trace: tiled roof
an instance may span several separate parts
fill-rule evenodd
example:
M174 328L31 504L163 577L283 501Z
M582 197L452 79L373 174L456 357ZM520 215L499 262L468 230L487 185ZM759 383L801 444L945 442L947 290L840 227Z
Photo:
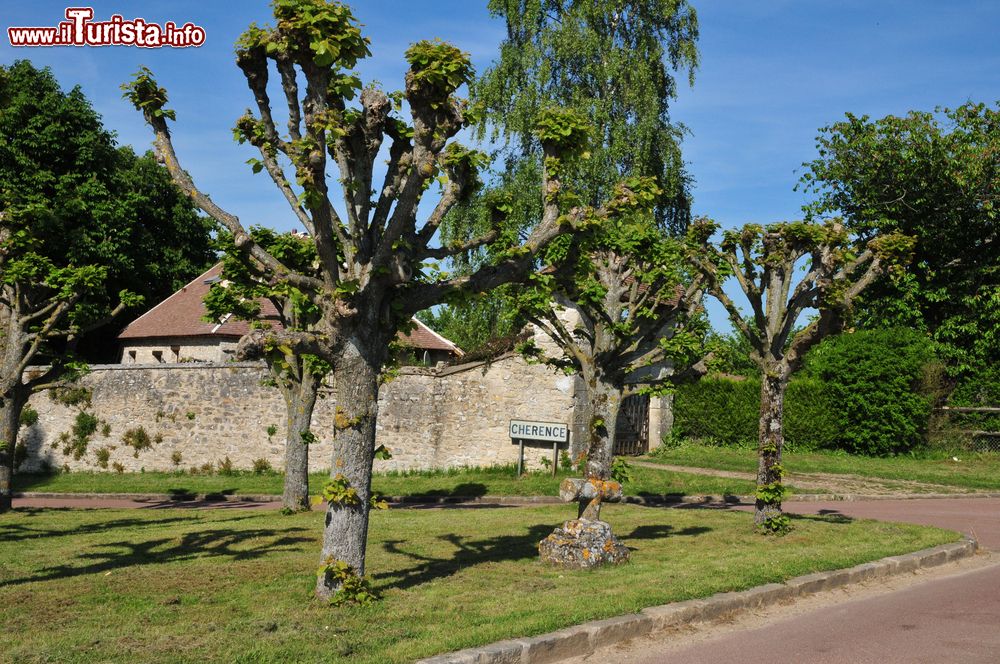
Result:
M220 262L125 327L119 336L120 340L144 338L183 337L205 337L238 338L249 332L249 323L230 316L221 323L206 322L207 311L203 301L212 284L220 278L222 267ZM262 317L276 322L277 313L270 301L262 301Z
M220 278L222 267L220 262L128 325L117 338L121 340L190 337L214 337L222 339L238 339L249 331L249 323L229 316L220 323L205 322L207 311L203 301L212 284ZM460 356L464 353L458 347L414 318L417 328L408 334L399 334L401 343L420 349L448 351ZM276 309L269 300L261 300L262 318L269 321L277 329L281 328Z
M398 338L402 344L413 347L428 350L444 350L453 353L457 356L461 357L464 353L460 348L415 318L414 317L413 321L417 326L407 334L399 333Z

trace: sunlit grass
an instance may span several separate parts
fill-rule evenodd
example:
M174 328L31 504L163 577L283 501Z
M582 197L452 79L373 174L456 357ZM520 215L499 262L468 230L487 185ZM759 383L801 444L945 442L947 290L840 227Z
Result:
M586 572L563 571L538 563L536 546L559 522L574 515L575 507L396 510L374 513L369 544L369 574L382 599L372 606L331 608L311 599L323 514L281 515L275 512L219 510L20 510L0 517L0 620L4 626L5 662L401 662L510 637L545 632L578 622L636 611L646 606L755 586L810 572L841 567L955 540L955 533L903 524L794 517L795 531L782 539L753 534L750 514L716 510L648 508L618 505L605 507L604 515L633 552L629 565Z

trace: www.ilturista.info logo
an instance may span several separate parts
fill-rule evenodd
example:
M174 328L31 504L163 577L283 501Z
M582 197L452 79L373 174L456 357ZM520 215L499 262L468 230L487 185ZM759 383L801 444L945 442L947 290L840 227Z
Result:
M115 13L106 21L93 21L94 11L89 7L72 7L65 10L66 21L62 21L55 27L9 27L7 31L10 44L17 47L62 46L134 46L146 48L173 47L197 47L203 45L207 36L204 29L189 22L180 27L169 21L161 25L138 18L127 20Z

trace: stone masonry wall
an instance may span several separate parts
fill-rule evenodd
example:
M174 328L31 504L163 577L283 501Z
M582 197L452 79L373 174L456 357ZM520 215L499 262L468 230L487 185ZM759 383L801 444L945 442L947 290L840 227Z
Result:
M101 421L80 460L64 453L60 435L71 430L80 407L58 404L45 394L35 395L29 403L40 415L37 423L21 431L20 440L27 444L28 456L21 470L36 470L42 466L99 471L97 450L109 449L108 469L118 463L128 471L189 469L229 458L235 469L250 469L255 459L267 459L276 470L283 467L285 408L278 389L260 385L268 374L261 364L179 364L95 366L80 382L92 391L91 406L85 409ZM406 368L381 388L376 444L384 444L394 454L390 461L376 461L376 470L424 469L514 463L518 452L508 437L508 419L519 419L571 423L574 380L511 355L487 365L476 364L437 370ZM312 430L320 440L310 448L310 464L313 469L329 469L334 406L328 395L317 403ZM142 427L152 439L162 438L150 448L136 453L121 440L127 430ZM541 457L551 457L551 448L526 448L527 468L539 468ZM180 463L174 464L173 453L180 453ZM270 425L277 431L268 436Z

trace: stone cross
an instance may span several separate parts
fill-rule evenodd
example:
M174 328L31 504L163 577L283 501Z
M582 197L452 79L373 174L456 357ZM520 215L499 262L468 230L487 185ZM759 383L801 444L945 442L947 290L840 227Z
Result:
M617 502L621 500L623 495L621 484L612 480L602 480L598 478L579 479L573 478L566 478L560 485L559 493L561 500L568 502L579 501L581 507L577 518L598 521L600 514L600 507L602 502Z

